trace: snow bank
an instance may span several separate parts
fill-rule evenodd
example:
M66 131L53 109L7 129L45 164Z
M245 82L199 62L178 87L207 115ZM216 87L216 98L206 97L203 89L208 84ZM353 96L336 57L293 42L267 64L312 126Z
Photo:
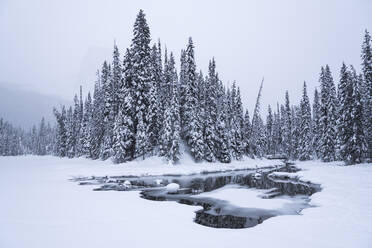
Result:
M170 166L160 157L151 157L144 160L139 159L134 161L120 164L114 164L109 160L104 161L98 160L94 160L83 158L75 158L71 159L67 158L60 158L52 156L41 156L26 155L28 156L10 157L3 157L0 161L0 166L8 162L5 161L13 161L10 163L26 163L32 166L42 161L42 164L58 169L62 170L66 167L72 167L75 169L71 173L70 177L77 176L113 176L128 175L137 176L152 175L175 174L190 174L206 172L221 171L241 169L253 169L263 167L282 165L282 162L278 160L274 160L260 159L256 160L246 157L239 161L234 161L228 164L224 163L211 163L205 162L195 163L190 156L183 156L179 164Z

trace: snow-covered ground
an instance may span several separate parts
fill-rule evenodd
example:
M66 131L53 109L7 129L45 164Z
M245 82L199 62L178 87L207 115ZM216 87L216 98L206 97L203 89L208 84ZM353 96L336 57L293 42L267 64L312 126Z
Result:
M193 223L194 211L201 208L179 204L175 202L158 202L145 200L139 197L139 192L93 191L91 186L80 186L68 180L71 176L110 175L127 175L194 173L198 172L242 168L252 168L270 165L271 161L248 160L228 165L194 164L188 160L178 166L162 165L161 160L157 158L151 158L143 162L139 161L124 165L113 165L109 162L92 161L84 159L63 159L52 157L23 156L25 157L0 157L0 247L8 248L81 247L238 247L372 247L372 164L346 167L316 162L297 163L304 170L297 173L302 179L322 184L322 191L311 196L311 204L318 207L304 209L301 215L292 215L280 216L268 219L264 223L248 229L216 229L203 226ZM241 191L242 197L248 197Z

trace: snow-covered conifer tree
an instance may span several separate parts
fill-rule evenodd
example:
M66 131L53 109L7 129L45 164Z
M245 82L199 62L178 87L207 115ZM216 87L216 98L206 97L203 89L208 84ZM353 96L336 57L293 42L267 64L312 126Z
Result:
M185 103L184 122L186 133L186 138L187 142L190 147L190 151L196 161L201 161L204 157L204 143L201 124L198 110L199 106L198 97L198 91L196 73L196 67L194 57L194 45L190 36L186 52L185 58L186 68L187 89Z
M266 128L267 146L267 153L270 154L274 154L274 145L275 147L273 134L274 124L274 120L271 107L269 104L268 108L268 112L266 120Z
M321 130L320 147L320 157L323 161L327 162L335 160L336 141L336 113L337 109L336 94L335 86L333 80L328 64L326 67L321 69L320 81L321 85L321 100L320 123Z
M362 46L362 51L361 55L362 61L363 83L362 92L363 112L364 126L365 136L367 144L367 152L366 157L370 160L372 160L372 54L371 41L371 37L368 31L366 29Z
M135 157L141 156L144 158L149 143L149 139L147 117L149 109L149 94L151 82L151 67L150 30L146 20L143 10L140 10L135 22L133 31L134 35L132 41L131 48L132 82L133 86L134 114L135 145Z
M282 116L284 122L283 125L283 145L283 152L289 157L291 157L293 148L292 145L292 119L291 110L288 91L286 91L285 96L285 110Z
M89 91L87 97L85 100L84 107L84 111L83 118L81 126L81 142L80 140L81 146L81 155L90 157L91 142L90 144L92 137L92 128L91 124L93 115L92 102L92 101L90 93Z
M302 160L310 160L311 158L312 150L312 146L311 117L311 110L309 98L307 94L307 89L306 84L304 81L303 92L303 93L300 105L301 117L300 121L299 138L299 159Z
M244 146L244 150L246 155L250 155L250 145L251 127L251 122L248 110L247 108L244 116L243 125L243 134Z
M260 115L260 102L262 91L263 85L263 81L262 81L256 101L255 107L252 120L251 139L251 144L252 154L258 157L262 157L264 152L264 147L263 147L266 142L263 137L264 133L263 127L263 123L262 119Z
M314 157L319 158L320 154L320 140L321 134L320 115L320 106L318 90L316 89L315 88L314 95L313 103L312 128L312 132L313 136L312 141L312 145L313 153Z

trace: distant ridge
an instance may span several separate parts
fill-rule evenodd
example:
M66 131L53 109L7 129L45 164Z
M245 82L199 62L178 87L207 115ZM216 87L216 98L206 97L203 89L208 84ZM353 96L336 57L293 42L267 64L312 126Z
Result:
M32 127L32 125L39 123L42 117L43 117L52 124L55 120L52 112L53 106L70 105L68 101L57 97L45 95L27 90L16 88L12 88L7 85L0 85L0 117L16 126L22 127L27 129Z

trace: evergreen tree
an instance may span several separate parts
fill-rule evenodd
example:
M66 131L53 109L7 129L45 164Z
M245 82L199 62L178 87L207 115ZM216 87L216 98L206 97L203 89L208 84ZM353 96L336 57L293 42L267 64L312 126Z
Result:
M161 154L166 157L170 162L171 158L171 147L173 135L172 122L172 106L168 105L165 110L164 117L163 122L164 120L163 127L161 138L162 143L161 144Z
M352 123L352 136L350 140L350 150L348 155L345 159L347 163L355 164L353 163L361 163L365 154L366 150L366 144L364 132L363 121L363 105L362 100L361 87L363 80L362 76L357 76L355 69L351 66L352 90L352 118L353 116Z
M336 113L337 107L336 96L336 92L332 76L328 64L326 67L321 69L320 81L321 83L321 100L320 123L321 130L320 147L320 156L324 162L335 161L336 137Z
M247 109L244 116L243 125L243 132L244 148L245 154L249 155L250 153L250 144L251 128L251 124L248 109Z
M260 102L263 85L263 80L262 80L257 98L253 116L252 121L251 140L251 144L252 154L258 157L262 157L264 152L264 143L266 142L262 136L264 132L263 127L263 122L260 115Z
M180 154L180 133L181 129L180 122L180 111L179 113L180 108L178 98L179 100L179 91L177 74L174 68L173 78L172 91L172 98L170 106L172 106L171 110L172 132L172 139L169 153L168 157L169 161L173 164L179 160ZM174 63L173 55L172 52L170 58L171 64Z
M312 149L312 144L311 139L312 141L311 122L311 111L310 102L307 93L306 83L304 81L302 100L301 99L300 109L301 113L299 135L299 159L302 160L309 160L311 159Z
M180 120L179 108L178 97L179 99L178 92L178 85L176 84L172 87L174 87L173 93L172 102L171 106L173 106L172 111L172 117L173 129L172 142L169 155L169 160L173 163L177 162L179 160L180 154L180 129L181 131Z
M130 96L128 95L123 102L121 107L119 107L119 112L116 117L114 129L114 143L113 147L114 153L114 157L113 159L115 163L121 163L127 161L133 157L134 134L133 129L133 123L130 115L127 115L129 109L130 109L129 101Z
M217 147L216 143L217 143L216 125L217 121L218 89L218 85L219 81L218 76L216 72L216 66L214 58L209 62L208 76L205 81L205 115L204 119L205 133L204 137L206 149L205 150L205 160L211 162L215 161L217 154Z
M220 162L225 163L230 163L231 161L231 157L229 149L229 138L227 128L227 112L226 114L227 109L227 105L228 105L226 96L223 88L221 83L219 87L218 102L219 102L218 106L219 106L217 114L217 124L216 128L217 140L217 156Z
M122 78L122 69L120 59L120 54L118 48L116 44L114 44L113 58L112 65L112 75L110 78L111 98L110 96L112 103L111 101L110 117L110 121L113 123L117 114L118 114L120 104L121 104L119 96L118 97L119 92L119 88L121 84ZM112 123L111 126L113 125Z
M153 154L157 145L159 129L158 120L158 106L159 104L157 96L158 96L156 85L156 82L154 82L150 85L149 100L149 106L148 113L146 116L147 129L146 132L148 136L147 152Z
M43 117L40 123L38 137L37 155L46 155L47 153L47 131L44 117Z
M271 107L269 104L268 109L268 114L266 120L266 128L267 146L267 153L270 154L274 154L274 139L273 134L274 124L274 120Z
M90 152L91 146L92 132L92 128L91 124L93 116L92 101L91 97L90 92L89 92L84 104L84 113L82 122L81 127L81 155L89 157L91 153Z
M101 95L103 103L103 142L100 148L100 158L104 160L112 156L113 151L112 150L113 127L114 109L113 110L114 104L114 87L111 73L111 69L106 60L103 64L101 74Z
M300 136L301 132L300 128L301 124L301 108L297 106L292 106L291 109L291 118L292 116L291 125L291 158L294 159L299 159L300 153Z
M243 110L240 93L239 87L236 91L235 81L233 85L231 101L231 105L232 113L230 122L231 134L231 146L233 157L238 160L241 159L244 153L243 132Z
M188 89L187 68L186 55L186 51L182 49L181 53L180 62L180 76L179 80L180 88L180 107L181 127L181 137L185 138L186 134L186 129L187 125L185 124L187 123L186 116L186 101ZM166 71L165 68L164 71Z
M97 74L97 80L95 83L94 91L93 96L93 114L91 122L91 130L92 134L90 144L91 144L90 151L91 152L90 156L92 159L96 159L100 157L101 146L105 129L104 122L104 101L102 93L103 93L101 86L101 77L98 71Z
M320 139L321 135L320 116L320 106L318 90L316 88L314 94L313 111L312 128L313 140L312 138L312 143L313 155L317 158L319 158L320 154Z
M119 90L118 97L120 100L119 112L115 120L114 131L114 143L113 147L114 153L114 162L121 163L128 160L133 159L135 150L135 140L134 119L135 115L134 108L134 93L135 95L132 79L133 68L132 63L130 50L127 49L124 59L123 64L123 78L120 85Z
M65 157L67 154L67 130L66 123L67 125L65 105L64 107L63 105L61 112L59 112L55 109L54 108L54 113L56 117L57 123L57 132L56 149L57 155L61 157Z
M202 160L204 156L204 143L203 139L202 128L199 115L200 115L198 97L198 88L196 74L196 67L194 57L194 45L190 36L185 58L186 68L187 89L185 103L184 122L186 133L186 138L187 142L190 147L190 151L196 161Z
M145 159L145 154L146 156L148 137L145 135L147 135L146 130L146 124L144 120L142 119L142 115L138 115L137 131L136 136L135 151L134 153L135 157L142 157L142 159Z
M351 140L353 136L353 118L352 114L353 110L353 80L345 64L343 63L340 74L340 81L338 91L339 98L338 121L338 133L337 131L338 137L338 141L340 149L339 154L340 159L344 160L348 160L351 150Z
M366 155L369 160L372 160L372 54L371 41L371 37L368 31L366 29L365 33L362 48L361 58L362 58L363 85L361 93L362 93L363 110L364 128L366 136L365 138L367 143L367 153Z
M285 110L282 116L284 122L283 125L283 151L289 159L292 155L292 119L291 110L288 91L286 91L285 96Z
M274 154L280 154L282 151L282 134L281 121L281 117L280 112L279 105L277 102L277 110L275 114L274 115L273 134L274 144Z
M162 121L164 110L163 100L163 96L162 92L164 84L164 79L162 67L162 62L161 45L159 40L157 45L154 44L151 51L151 82L149 104L150 104L149 115L147 117L149 125L148 128L148 132L150 133L149 142L149 151L153 153L157 153L156 149L159 144L160 134L159 134L162 128Z
M179 149L180 135L180 118L179 109L180 107L178 102L179 96L177 73L175 68L175 64L172 52L170 56L169 63L167 60L167 70L166 75L168 83L171 87L170 96L171 97L170 102L166 101L165 115L164 119L163 128L161 139L161 154L166 157L168 161L172 164L178 161L180 153Z
M149 93L151 86L151 64L150 31L143 10L140 10L135 22L133 31L134 35L131 46L131 57L132 73L131 78L133 86L134 114L135 147L135 157L141 156L144 158L149 142L148 138L149 136L149 130L146 116L149 112Z
M75 155L75 145L76 140L74 124L74 116L72 107L71 105L67 111L66 116L67 138L67 155L69 158L73 158Z

